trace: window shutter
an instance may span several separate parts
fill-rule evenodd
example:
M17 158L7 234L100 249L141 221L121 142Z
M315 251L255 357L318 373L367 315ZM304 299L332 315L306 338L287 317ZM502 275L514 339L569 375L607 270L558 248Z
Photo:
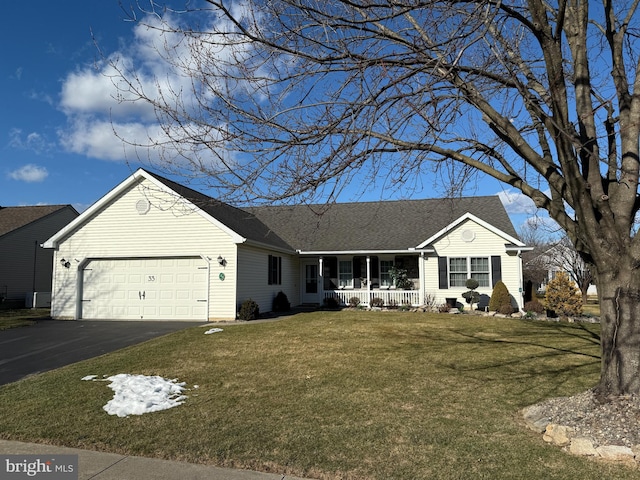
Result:
M491 267L492 283L492 287L495 287L496 283L502 279L501 264L501 256L491 256Z
M447 257L438 257L438 267L439 285L439 289L448 289L447 261Z
M277 268L277 284L280 285L282 284L282 257L277 257L277 263L278 261Z

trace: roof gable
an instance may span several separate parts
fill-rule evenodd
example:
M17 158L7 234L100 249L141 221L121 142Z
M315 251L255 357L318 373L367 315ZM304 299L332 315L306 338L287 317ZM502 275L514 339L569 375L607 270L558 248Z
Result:
M251 214L214 199L196 191L143 169L139 169L96 202L72 222L44 243L45 248L56 248L59 242L70 235L125 192L137 186L145 179L150 181L156 188L176 196L188 204L194 211L227 233L235 243L249 242L269 247L292 251L291 247Z
M0 207L0 237L38 221L54 213L67 208L75 210L69 205L44 205L40 206L27 206L5 207Z
M517 246L523 247L526 245L518 239L502 231L494 226L470 213L466 213L447 226L430 237L420 244L417 248L424 248L427 246L432 244L440 238L444 236L466 221L470 220L480 225L486 229L505 239L505 241Z

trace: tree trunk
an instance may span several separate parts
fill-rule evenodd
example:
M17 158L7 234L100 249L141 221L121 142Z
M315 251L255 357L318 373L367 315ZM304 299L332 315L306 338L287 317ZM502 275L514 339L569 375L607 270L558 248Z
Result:
M600 382L596 389L598 394L603 400L610 396L640 393L640 272L630 266L624 266L618 265L617 271L599 276L597 284L601 311L601 373Z

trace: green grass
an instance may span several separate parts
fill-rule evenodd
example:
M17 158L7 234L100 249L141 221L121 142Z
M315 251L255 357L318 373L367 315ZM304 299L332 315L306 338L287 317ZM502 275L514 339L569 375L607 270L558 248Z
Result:
M640 478L640 472L628 467L575 457L544 443L540 435L525 429L518 410L549 397L571 395L595 385L599 371L598 325L535 322L475 316L352 311L299 314L277 322L224 326L224 332L205 336L203 328L192 328L98 358L39 375L0 388L0 438L24 440L299 475L315 478L367 479L565 479ZM159 375L188 382L187 403L170 410L126 418L107 415L101 408L113 395L106 383L80 381L85 374L110 375L121 373Z
M0 309L0 330L3 330L7 329L33 325L38 320L49 318L50 313L50 309L8 309L4 310Z

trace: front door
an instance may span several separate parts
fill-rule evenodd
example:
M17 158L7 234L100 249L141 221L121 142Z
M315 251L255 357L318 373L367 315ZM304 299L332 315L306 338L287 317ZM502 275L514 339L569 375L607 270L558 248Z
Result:
M320 303L319 296L318 267L317 260L302 261L302 267L304 270L304 282L302 296L302 302L309 304L316 304Z

